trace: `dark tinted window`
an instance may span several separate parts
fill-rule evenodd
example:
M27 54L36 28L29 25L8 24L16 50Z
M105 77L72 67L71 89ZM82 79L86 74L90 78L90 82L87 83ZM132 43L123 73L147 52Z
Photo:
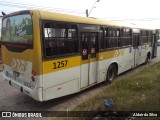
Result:
M148 31L148 42L150 42L151 44L152 40L152 31Z
M132 41L131 36L132 34L131 29L127 28L121 28L120 32L121 30L120 34L120 38L118 42L119 47L120 46L125 46L133 44L132 43L131 39Z
M141 30L141 42L144 43L148 43L147 30Z
M101 28L100 31L100 48L99 46L100 49L98 50L102 50L105 49L105 41L104 37L105 33L103 28Z
M77 53L79 49L78 48L78 40L77 31L78 33L77 26L75 25L67 24L51 22L44 22L43 28L44 34L44 46L45 56L48 57L58 57L63 55L67 55Z
M105 37L106 41L106 48L111 48L118 47L118 40L120 33L118 28L107 28L105 29L106 35Z

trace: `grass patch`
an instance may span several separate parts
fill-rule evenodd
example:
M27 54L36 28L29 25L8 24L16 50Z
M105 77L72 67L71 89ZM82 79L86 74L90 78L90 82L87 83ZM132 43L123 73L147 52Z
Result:
M112 84L108 85L104 88L96 93L95 95L74 108L73 111L104 111L105 109L104 105L103 104L103 100L107 98L112 98L113 100L113 110L118 111L160 111L160 63L158 63L150 67L146 67L145 70L140 71L138 74L131 76L128 77L128 76L121 77L115 80Z
M116 111L160 111L160 67L160 63L158 63L150 67L146 67L146 68L147 69L143 70L137 74L129 77L122 77L115 80L112 84L107 86L97 94L93 97L89 98L90 99L81 104L77 106L74 110L88 111L101 110L105 110L104 106L103 105L103 100L107 98L112 98L114 103L113 108Z

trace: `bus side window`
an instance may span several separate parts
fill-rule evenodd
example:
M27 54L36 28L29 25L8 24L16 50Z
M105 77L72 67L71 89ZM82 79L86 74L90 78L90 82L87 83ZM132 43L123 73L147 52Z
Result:
M65 55L71 55L79 52L78 41L78 29L76 25L71 25L66 23L62 23L52 22L48 21L50 22L45 22L44 27L44 42L45 53L45 57L57 57Z
M117 28L107 28L106 31L107 35L106 33L106 46L107 48L111 48L118 47L118 42L119 32Z
M148 43L147 30L141 30L141 44L143 44Z
M151 45L152 39L152 31L148 31L148 35L147 33L148 39L148 41Z
M105 32L103 28L101 28L100 31L100 38L99 49L100 51L105 49L105 42L104 35L105 37Z
M120 36L121 36L119 40L119 44L118 42L119 47L123 46L127 46L132 44L132 40L131 37L132 33L131 29L127 28L121 28L120 32Z

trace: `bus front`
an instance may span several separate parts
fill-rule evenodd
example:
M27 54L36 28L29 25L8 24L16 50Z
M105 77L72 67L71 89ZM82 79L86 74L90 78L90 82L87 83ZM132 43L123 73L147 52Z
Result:
M34 16L32 12L30 11L20 11L22 12L17 12L4 16L2 20L2 51L3 71L3 78L11 85L17 88L22 92L26 94L39 101L42 101L42 86L39 84L41 83L37 74L37 63L35 63L37 57L36 50L37 52L34 42L35 37L36 37L34 29L34 21L36 20L33 20Z

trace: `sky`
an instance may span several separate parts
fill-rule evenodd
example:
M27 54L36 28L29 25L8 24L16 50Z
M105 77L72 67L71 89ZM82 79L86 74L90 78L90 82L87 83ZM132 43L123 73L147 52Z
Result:
M97 18L110 20L115 21L126 22L134 25L135 24L150 25L154 26L152 27L160 28L160 15L159 13L160 9L159 0L100 0L98 3L97 0L0 0L0 11L2 11L8 14L9 13L16 11L28 9L38 9L57 12L70 14L82 16L86 16L85 12L87 8L90 13L89 17L93 17Z

